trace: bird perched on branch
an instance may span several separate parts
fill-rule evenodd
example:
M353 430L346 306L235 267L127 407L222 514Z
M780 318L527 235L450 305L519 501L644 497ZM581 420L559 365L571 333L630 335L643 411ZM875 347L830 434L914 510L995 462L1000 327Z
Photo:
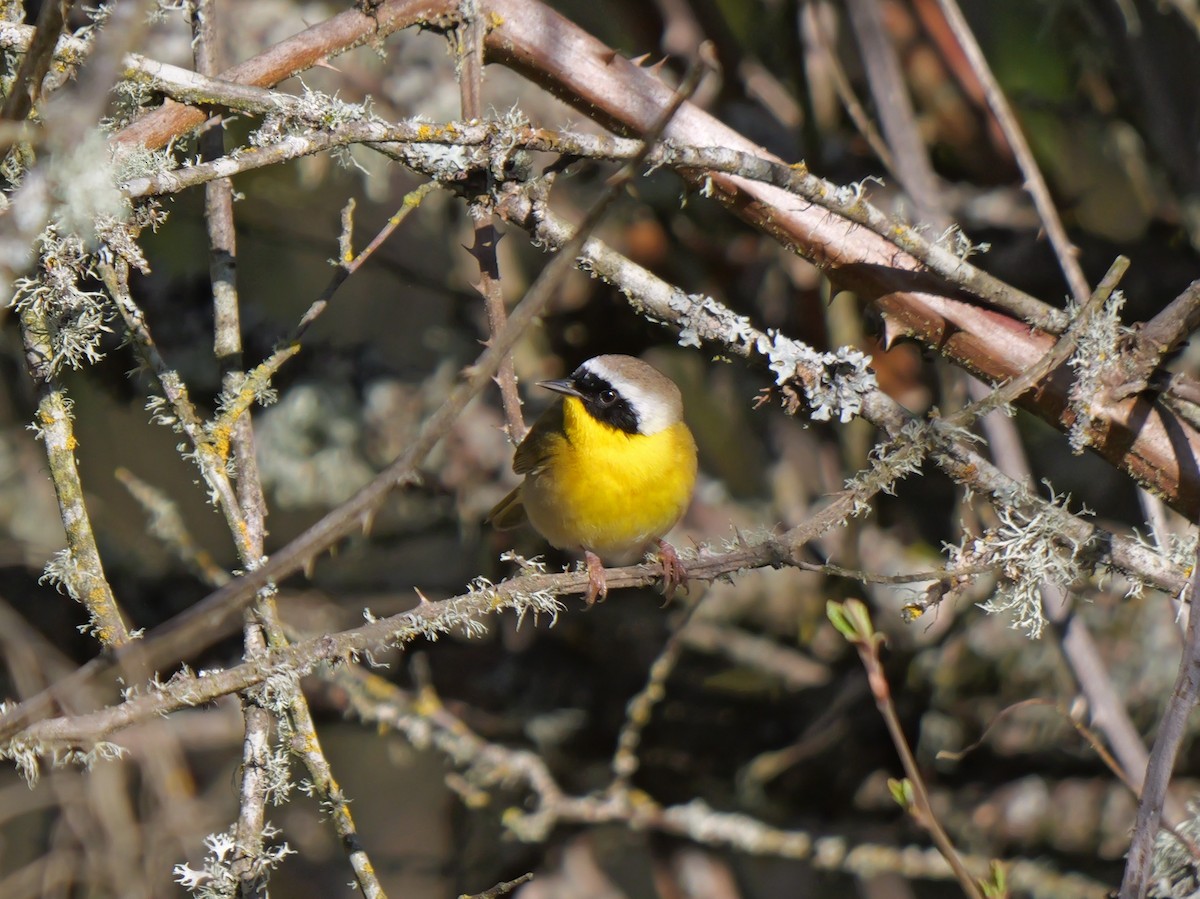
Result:
M588 606L608 595L602 559L612 564L629 564L639 559L657 542L667 596L686 581L686 571L673 546L661 539L686 512L694 488L697 466L695 440L683 420L682 397L675 383L645 362L626 355L601 355L584 362L569 378L538 382L540 386L564 395L563 401L547 410L535 423L515 452L514 471L525 476L523 482L494 507L487 518L499 529L513 528L527 519L550 544L561 549L583 549L589 575Z

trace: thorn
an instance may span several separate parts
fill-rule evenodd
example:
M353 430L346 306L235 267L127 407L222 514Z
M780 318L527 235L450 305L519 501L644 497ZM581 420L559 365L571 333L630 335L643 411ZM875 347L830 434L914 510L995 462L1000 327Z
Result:
M885 351L890 350L893 346L895 342L907 336L906 332L902 328L893 318L884 315L883 320L883 333L882 346Z
M419 599L419 603L422 605L427 605L431 604L431 602L426 595L422 592L420 588L415 587L413 588L417 595Z
M313 65L319 67L327 69L341 74L341 70L330 63L324 57L314 62Z
M303 572L306 578L307 579L312 580L315 572L315 567L316 561L315 556L310 556L303 562Z
M600 56L605 65L610 65L615 61L618 56L617 50L610 50Z
M668 57L665 57L650 66L647 71L651 74L656 76L660 76L662 69L668 61Z
M377 510L369 510L363 514L362 521L362 533L364 537L370 537L376 518Z
M635 66L641 67L650 56L650 53L646 53L641 55L630 60Z

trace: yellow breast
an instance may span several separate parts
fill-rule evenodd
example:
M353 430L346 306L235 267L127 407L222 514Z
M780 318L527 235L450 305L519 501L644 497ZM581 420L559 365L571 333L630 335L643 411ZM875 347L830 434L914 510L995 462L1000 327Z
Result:
M590 416L576 397L564 398L562 433L549 440L544 462L528 475L521 489L521 498L531 523L554 547L591 550L609 563L623 564L637 560L655 540L671 529L687 509L696 479L696 447L689 429L681 421L653 435L631 434L602 423Z

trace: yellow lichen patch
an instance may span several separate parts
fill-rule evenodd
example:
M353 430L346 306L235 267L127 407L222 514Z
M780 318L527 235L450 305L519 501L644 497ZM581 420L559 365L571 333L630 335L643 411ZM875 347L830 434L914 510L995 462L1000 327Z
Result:
M224 426L215 428L209 436L210 444L213 451L219 458L223 462L228 459L230 451L231 434L229 428Z
M436 713L442 709L442 704L436 693L432 690L428 688L422 688L418 693L413 704L413 709L416 714L423 716L428 716Z
M634 788L629 790L627 796L630 806L634 808L649 809L658 807L656 802L647 792Z

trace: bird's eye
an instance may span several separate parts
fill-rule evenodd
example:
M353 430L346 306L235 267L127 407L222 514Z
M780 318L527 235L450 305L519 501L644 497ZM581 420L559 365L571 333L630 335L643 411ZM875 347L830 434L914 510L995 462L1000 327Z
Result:
M612 389L603 389L598 395L598 399L601 405L606 406L612 406L618 399L618 395L616 391Z

